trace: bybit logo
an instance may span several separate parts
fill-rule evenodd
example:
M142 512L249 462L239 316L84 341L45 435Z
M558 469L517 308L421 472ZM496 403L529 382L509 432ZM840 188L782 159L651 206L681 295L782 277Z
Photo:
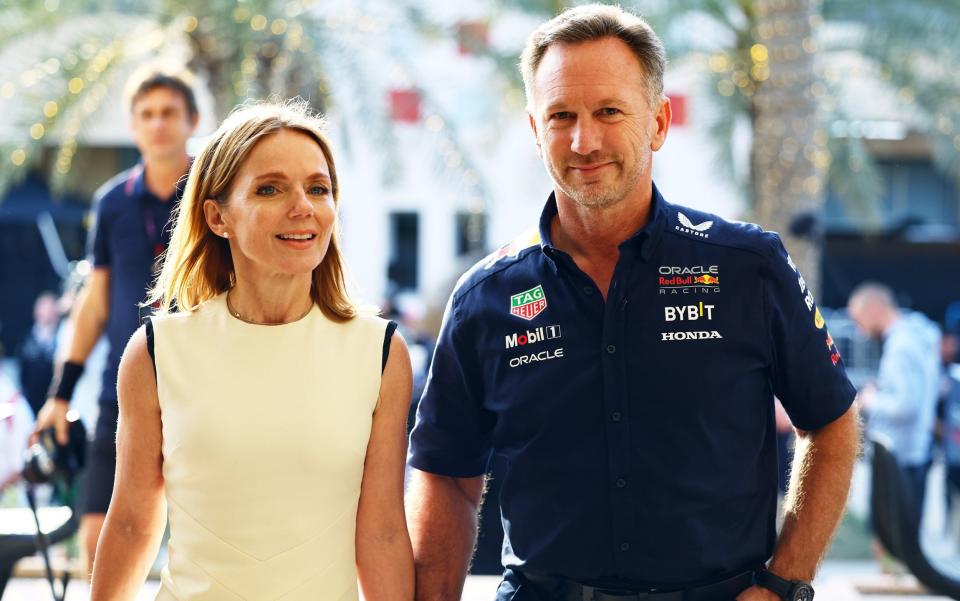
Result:
M697 304L681 306L668 306L664 307L665 317L665 321L696 321L700 319L712 320L714 305L706 305L702 302Z

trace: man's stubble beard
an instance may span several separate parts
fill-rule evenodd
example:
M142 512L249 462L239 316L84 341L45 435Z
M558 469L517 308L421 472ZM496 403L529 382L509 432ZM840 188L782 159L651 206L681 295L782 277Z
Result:
M624 165L622 161L617 161L616 166L620 172L620 178L608 183L595 182L578 186L563 175L552 162L548 162L548 170L552 178L563 193L581 207L589 209L604 209L615 205L631 195L640 181L648 165L649 157L642 156L631 172L624 172Z

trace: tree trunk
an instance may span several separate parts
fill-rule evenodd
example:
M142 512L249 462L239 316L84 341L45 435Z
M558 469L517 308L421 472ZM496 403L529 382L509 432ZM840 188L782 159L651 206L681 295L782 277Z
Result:
M756 19L754 38L758 43L751 53L755 66L760 65L760 75L753 101L753 144L751 152L751 171L754 217L763 228L780 232L787 249L815 296L820 290L821 238L816 224L822 208L828 159L825 133L818 130L816 83L814 67L815 47L812 35L812 21L819 18L819 0L755 0ZM807 235L791 235L791 225L802 221L811 226ZM770 70L765 78L764 66Z

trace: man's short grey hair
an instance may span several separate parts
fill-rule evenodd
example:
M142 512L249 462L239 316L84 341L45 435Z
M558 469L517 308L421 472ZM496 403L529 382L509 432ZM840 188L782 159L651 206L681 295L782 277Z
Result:
M591 4L568 9L542 25L529 36L521 57L520 68L523 78L528 109L533 107L533 84L534 76L547 50L554 44L573 44L611 37L622 40L633 52L642 66L650 107L656 107L663 95L663 76L667 60L665 48L656 34L644 19L617 6Z
M876 282L869 282L864 282L857 286L851 294L848 303L851 306L860 303L867 302L893 308L897 308L897 302L893 291L889 286Z

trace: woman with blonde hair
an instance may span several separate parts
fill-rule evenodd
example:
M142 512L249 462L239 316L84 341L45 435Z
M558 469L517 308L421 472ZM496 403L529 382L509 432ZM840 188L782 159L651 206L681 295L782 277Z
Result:
M366 600L413 599L413 561L402 501L406 414L412 390L407 346L386 320L359 312L347 294L337 229L339 187L333 157L320 120L298 104L262 104L239 108L217 130L192 165L162 271L149 299L159 310L132 338L121 361L118 384L120 410L116 486L95 558L92 597L95 601L134 599L153 560L163 530L165 497L170 529L168 566L163 569L157 600L256 599L358 599L358 583Z

